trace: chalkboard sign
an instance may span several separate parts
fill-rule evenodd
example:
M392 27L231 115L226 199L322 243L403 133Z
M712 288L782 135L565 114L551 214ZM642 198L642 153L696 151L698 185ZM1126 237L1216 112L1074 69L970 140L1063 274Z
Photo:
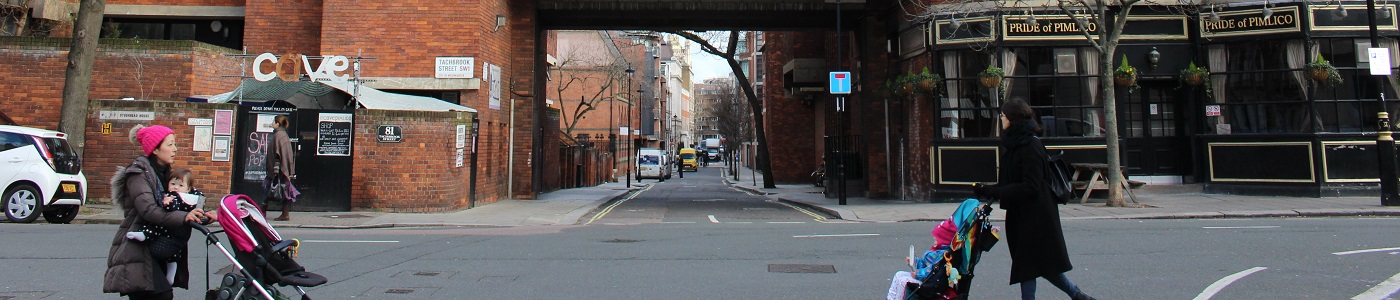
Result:
M351 156L353 125L353 114L341 113L320 113L318 116L317 131L317 156Z

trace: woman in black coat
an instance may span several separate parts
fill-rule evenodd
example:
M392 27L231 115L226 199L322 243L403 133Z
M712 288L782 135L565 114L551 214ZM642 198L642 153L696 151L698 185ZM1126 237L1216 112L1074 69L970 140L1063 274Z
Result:
M1044 278L1074 299L1095 299L1080 291L1063 273L1072 269L1061 227L1057 205L1050 196L1045 175L1047 156L1044 146L1035 135L1039 131L1034 112L1024 100L1012 99L1001 106L1001 121L1003 126L1001 164L997 185L976 185L975 191L979 196L1000 200L1000 208L1006 210L1006 230L1008 247L1012 260L1010 284L1021 284L1022 299L1035 299L1036 278Z

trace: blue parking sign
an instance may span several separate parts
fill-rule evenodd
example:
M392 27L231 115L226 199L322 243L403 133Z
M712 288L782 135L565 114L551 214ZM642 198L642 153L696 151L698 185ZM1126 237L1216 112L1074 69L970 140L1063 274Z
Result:
M829 72L829 89L831 94L850 94L852 85L851 80L851 72Z

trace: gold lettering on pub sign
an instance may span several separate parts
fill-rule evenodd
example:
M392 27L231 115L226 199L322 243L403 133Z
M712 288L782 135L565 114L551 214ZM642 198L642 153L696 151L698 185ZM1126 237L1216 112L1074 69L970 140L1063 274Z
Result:
M1079 25L1074 22L1053 22L1045 24L1041 24L1037 23L1029 24L1019 22L1009 23L1006 24L1008 34L1029 33L1076 33L1080 32ZM1097 32L1097 24L1093 23L1086 23L1085 27L1089 33Z
M1294 25L1296 21L1296 16L1292 14L1277 14L1267 18L1260 16L1250 17L1238 19L1222 19L1219 21L1208 21L1204 22L1204 28L1206 32L1215 31L1246 30L1256 28Z

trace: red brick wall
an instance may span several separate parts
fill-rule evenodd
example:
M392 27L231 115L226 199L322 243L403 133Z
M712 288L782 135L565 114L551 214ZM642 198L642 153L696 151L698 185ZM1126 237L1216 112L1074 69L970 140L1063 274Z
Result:
M281 1L277 0L247 0L245 10L245 32L244 43L250 54L270 52L279 55L290 53L299 53L309 55L321 55L322 0ZM351 56L353 52L342 55Z
M820 101L815 105L804 104L801 99L783 97L784 89L779 82L765 88L764 102L765 108L765 121L769 150L772 156L771 164L776 183L810 183L810 174L821 162L821 154L825 152L821 135L823 124L819 123L817 117ZM825 41L820 33L774 32L765 33L766 45L764 52L766 78L783 78L783 65L792 59L821 57L823 45Z
M90 93L90 99L117 99L128 96L145 100L182 101L189 95L214 94L230 91L237 86L236 80L220 76L237 73L238 67L237 59L222 56L232 50L187 41L124 40L103 40L95 62ZM0 108L20 125L56 130L60 118L61 98L68 46L68 39L28 38L8 38L0 38L0 77L7 80L0 80Z
M469 203L471 113L373 110L357 110L356 115L355 145L356 165L352 181L351 209L401 212L432 212L449 211L466 208ZM378 143L377 138L378 125L397 125L403 127L403 143ZM468 126L467 146L463 154L463 167L456 167L456 128L459 124ZM477 205L496 202L500 197L479 192ZM477 182L480 190L482 182Z
M516 163L508 168L513 169L513 189L511 193L515 198L528 199L536 199L537 193L531 189L535 182L530 176L534 164L540 163L531 161L534 142L531 134L536 132L535 105L544 103L543 84L537 85L536 82L544 82L542 71L542 35L536 26L535 1L509 1L509 7L506 13L509 19L509 32L508 38L503 41L497 41L496 36L501 34L493 34L491 38L483 40L482 44L491 48L488 53L509 55L502 67L508 70L505 78L509 78L516 109L505 113L514 114L515 124L511 130L515 138L514 147L516 151L510 154ZM502 8L507 0L495 0ZM546 128L557 128L557 125L540 124ZM546 146L543 150L550 151L550 147ZM547 137L543 142L548 143Z
M235 104L222 104L151 101L94 100L90 103L86 131L87 146L83 159L83 172L88 181L89 202L111 203L109 182L116 168L129 165L134 158L144 155L139 145L133 144L129 137L130 129L138 124L167 126L174 130L177 141L177 154L174 168L189 168L194 174L195 186L207 195L224 195L229 193L233 166L232 161L216 162L211 160L211 152L193 152L193 126L187 125L190 118L213 118L215 110L236 110ZM155 121L101 120L98 116L103 110L116 111L142 111L155 113ZM110 124L110 132L104 133L102 129L105 124ZM209 197L213 201L218 197Z

